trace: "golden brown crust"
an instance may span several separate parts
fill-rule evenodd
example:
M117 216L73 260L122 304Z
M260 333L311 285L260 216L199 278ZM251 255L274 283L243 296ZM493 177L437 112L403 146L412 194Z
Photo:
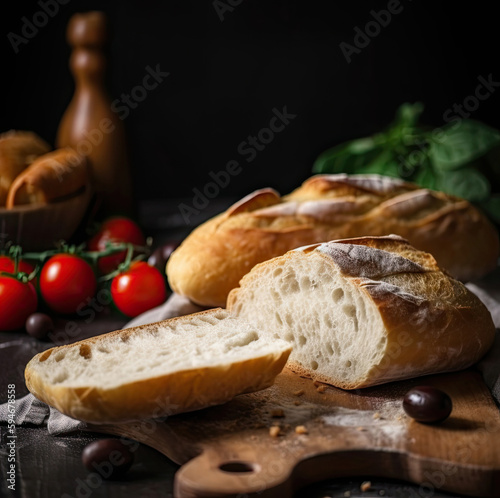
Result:
M37 398L54 407L63 413L76 419L92 423L108 423L149 418L161 417L194 410L226 402L239 394L261 390L271 385L286 363L291 350L273 354L261 355L255 358L212 367L190 369L126 384L110 389L99 389L95 387L71 387L51 384L44 381L37 371L37 364L46 360L53 354L76 346L81 348L100 343L103 337L118 336L125 338L131 334L139 334L152 328L156 324L147 324L87 339L68 345L53 348L37 355L29 361L25 371L25 380L28 388ZM217 310L207 310L189 316L172 318L167 322L188 321L194 316L217 313Z
M238 306L242 289L252 289L254 283L258 285L259 276L262 271L282 267L283 260L301 259L305 257L320 258L328 263L334 275L339 271L348 280L366 294L375 305L385 327L387 342L383 359L370 370L364 378L352 383L341 377L327 377L299 362L293 352L287 366L298 374L345 389L355 389L429 374L459 370L473 365L491 348L495 335L495 328L490 314L482 302L460 282L442 272L431 255L415 249L405 240L391 236L387 237L364 237L334 241L289 252L282 256L257 265L253 271L243 277L238 288L232 289L227 300L228 310L238 316ZM348 259L353 252L350 247L358 245L383 251L380 259L371 267L373 253L366 251L366 258ZM260 309L255 312L267 316L268 310ZM339 245L345 245L345 252L337 249Z
M0 135L0 206L4 206L6 202L8 191L15 178L39 156L49 152L50 146L42 139L32 132L12 130Z
M46 204L76 193L89 184L89 179L86 158L70 148L62 148L39 157L15 179L9 190L6 204L7 208L25 204Z
M229 401L237 395L257 391L269 387L285 365L289 353L283 353L278 357L270 355L231 364L227 367L215 367L181 371L176 373L129 384L108 390L92 388L69 388L48 385L29 370L29 363L26 372L26 386L37 398L54 407L63 413L76 419L92 423L108 423L166 416L195 410Z
M172 255L167 266L167 273L171 287L178 293L186 296L196 303L208 306L224 306L230 290L238 285L239 279L257 263L283 254L293 248L324 241L368 235L382 235L393 233L400 235L417 248L432 253L440 266L463 281L480 277L495 267L499 252L498 232L482 213L466 201L440 192L431 191L403 181L377 176L318 175L309 179L300 187L277 203L269 194L267 206L241 212L232 208L196 228ZM252 205L251 196L247 196L245 203L247 207Z

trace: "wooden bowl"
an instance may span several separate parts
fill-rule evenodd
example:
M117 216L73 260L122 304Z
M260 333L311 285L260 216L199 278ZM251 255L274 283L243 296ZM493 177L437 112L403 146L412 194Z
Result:
M0 208L0 247L8 241L21 245L24 251L38 251L53 248L55 243L61 240L68 240L74 233L86 212L92 196L91 187L87 186L83 191L63 200L47 204L17 206L11 209Z

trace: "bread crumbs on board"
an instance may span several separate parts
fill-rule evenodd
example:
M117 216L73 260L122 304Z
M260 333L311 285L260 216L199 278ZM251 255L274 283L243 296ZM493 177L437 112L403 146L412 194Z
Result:
M283 410L284 409L278 408L274 409L272 409L270 413L271 415L271 417L275 417L277 418L286 416Z
M269 435L272 437L277 437L281 434L281 430L280 426L274 425L276 426L271 426L269 430Z
M371 488L371 481L364 481L360 486L360 490L363 492L369 491Z

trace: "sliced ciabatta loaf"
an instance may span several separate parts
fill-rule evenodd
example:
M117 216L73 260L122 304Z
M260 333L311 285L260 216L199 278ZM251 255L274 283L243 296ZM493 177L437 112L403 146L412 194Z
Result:
M230 316L225 310L215 309L151 324L109 333L69 345L53 348L37 355L28 363L25 373L27 387L36 397L71 417L93 423L108 423L165 416L227 402L238 394L256 391L270 386L287 361L291 348L288 343L261 332L243 321Z
M495 267L499 253L498 233L486 217L467 201L444 193L421 188L414 184L397 179L375 175L337 175L315 175L289 195L282 197L272 189L259 190L241 200L226 211L196 228L172 255L168 262L167 273L171 287L178 293L201 305L212 306L225 306L228 293L253 266L300 246L343 238L371 235L379 236L394 233L406 238L416 248L432 253L439 265L457 278L463 280L480 277ZM470 238L473 233L474 243Z
M297 372L345 389L359 388L428 374L462 369L475 363L492 345L495 331L491 316L483 303L461 283L441 271L430 254L417 250L397 235L340 240L301 248L256 266L241 280L240 286L229 293L228 309L232 314L268 332L272 337L284 339L294 346L288 365Z

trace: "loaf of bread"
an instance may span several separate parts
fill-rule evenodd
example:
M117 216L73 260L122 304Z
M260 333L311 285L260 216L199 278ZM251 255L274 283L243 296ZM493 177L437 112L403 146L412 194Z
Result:
M481 277L495 267L499 253L499 241L497 231L487 218L467 201L443 193L420 188L416 185L392 178L375 175L315 175L293 192L282 198L272 189L259 190L241 200L226 211L196 228L172 255L167 266L168 279L173 290L198 304L208 306L225 306L228 293L253 266L300 246L342 238L394 233L402 236L417 248L432 253L439 265L461 281Z
M62 148L43 155L34 160L13 182L8 192L6 204L7 208L25 204L44 204L68 197L78 193L89 184L89 176L86 158L70 148Z
M9 189L12 183L19 174L24 170L39 156L50 151L50 146L42 139L33 132L11 130L0 135L0 206L5 206Z
M92 423L108 423L147 418L155 418L193 410L226 402L238 394L256 391L270 386L287 361L291 348L288 343L262 333L241 320L231 317L225 310L215 309L151 324L109 333L69 345L53 348L37 355L27 365L25 375L27 387L36 397L71 417Z
M360 388L434 373L454 371L468 367L480 359L493 343L495 330L490 313L478 298L461 283L440 270L435 260L430 254L417 250L402 238L393 235L339 240L300 248L258 265L242 278L239 288L232 290L228 298L228 311L233 315L268 333L272 337L288 341L294 347L287 366L300 374L346 389Z
M227 311L219 308L107 334L43 352L34 357L26 367L26 385L36 397L72 417L94 423L108 423L170 415L226 402L239 394L259 390L269 386L288 360L288 366L299 374L345 389L355 389L430 374L464 369L479 360L493 344L495 331L490 313L477 297L461 283L440 270L432 256L416 249L398 235L340 240L298 248L254 267L229 294Z

